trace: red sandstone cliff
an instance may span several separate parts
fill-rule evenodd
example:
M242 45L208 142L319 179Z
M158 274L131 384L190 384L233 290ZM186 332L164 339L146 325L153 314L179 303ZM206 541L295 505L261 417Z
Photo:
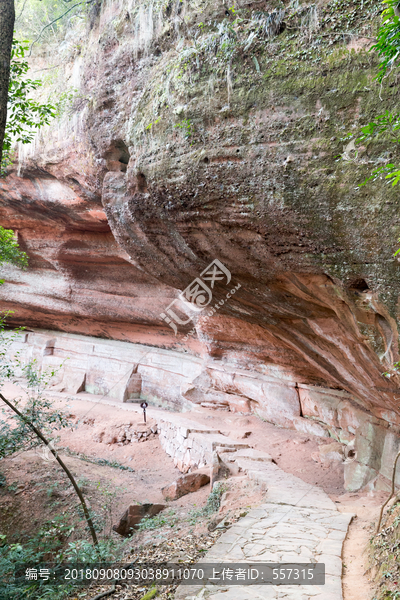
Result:
M0 308L14 310L13 323L154 345L222 359L250 371L277 364L301 384L318 384L351 392L373 415L400 414L396 382L381 375L398 358L397 333L398 263L391 257L399 230L396 194L381 188L355 194L352 166L337 163L337 130L355 123L372 102L365 92L350 92L371 66L364 51L347 55L353 69L322 47L321 61L313 64L286 58L286 71L280 73L279 36L267 43L258 58L259 72L244 55L233 64L231 82L209 66L205 53L179 76L175 68L190 37L171 7L150 21L150 7L107 1L92 26L69 37L56 57L65 59L57 83L80 88L69 115L45 132L30 152L20 152L20 163L0 185L0 224L17 230L20 244L31 258L27 271L5 266ZM212 306L224 299L213 316L181 305L180 320L192 315L191 321L177 327L177 335L162 317L173 300L217 258L231 274L232 286L240 286L228 300L223 279L212 290ZM201 19L226 20L223 6L207 5ZM201 17L185 4L186 28L197 27ZM55 56L39 54L36 65L50 64Z

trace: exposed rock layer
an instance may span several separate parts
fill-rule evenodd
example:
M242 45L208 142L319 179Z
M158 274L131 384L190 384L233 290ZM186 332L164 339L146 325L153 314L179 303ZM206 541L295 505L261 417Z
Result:
M72 394L78 399L107 397L122 402L140 402L145 399L154 404L179 410L189 410L197 405L217 408L224 401L223 409L237 411L238 397L261 419L280 426L294 429L309 435L335 438L346 448L345 483L348 490L355 490L368 485L386 489L390 487L391 471L394 458L400 447L400 420L395 412L381 411L378 419L368 412L359 399L344 391L307 385L297 382L291 373L272 365L258 372L238 368L236 364L210 358L201 359L191 354L134 344L42 330L23 334L12 343L11 352L17 352L23 364L34 359L40 368L56 371L49 390L52 398L61 392ZM182 473L213 465L214 452L248 448L247 440L239 441L223 435L211 425L204 426L196 422L190 415L163 412L157 419L157 429L162 447L173 459L175 464ZM127 442L127 432L121 428L105 432L102 442ZM251 455L247 449L241 456L257 460L257 455ZM135 397L131 398L132 381L135 382ZM219 400L213 404L209 400L215 397ZM395 480L400 486L400 472Z
M354 165L336 162L338 134L375 110L378 95L364 92L375 67L365 51L337 55L321 46L319 63L279 57L280 38L266 45L257 60L262 69L250 69L246 57L235 62L231 76L218 79L204 56L201 69L185 68L178 78L179 49L191 46L175 12L150 29L150 11L107 1L89 31L76 31L64 44L62 80L79 87L71 122L49 130L27 158L20 155L21 166L1 182L0 213L2 225L16 229L20 243L31 259L28 271L4 267L0 308L14 310L13 323L134 342L189 352L197 366L198 357L218 359L230 363L226 373L204 368L181 395L183 399L250 411L255 397L241 388L240 378L282 373L292 382L281 397L276 382L260 383L264 397L282 398L280 407L266 403L263 410L274 422L293 423L309 403L313 385L333 389L332 398L343 394L379 427L397 426L399 418L398 381L381 375L398 357L398 264L392 255L399 232L397 195L383 187L355 192ZM168 325L168 306L217 258L231 276L209 285L214 315L179 302L178 319ZM226 20L224 8L205 2L201 19ZM337 404L327 418L309 406L310 414L340 430ZM187 27L199 25L196 7L185 7ZM79 37L90 41L77 51ZM210 81L215 83L214 92L208 93ZM373 457L368 467L377 470Z

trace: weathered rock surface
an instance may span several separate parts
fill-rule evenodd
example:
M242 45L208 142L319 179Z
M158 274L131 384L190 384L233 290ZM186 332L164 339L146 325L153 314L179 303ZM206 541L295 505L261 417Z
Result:
M230 438L222 434L217 430L211 427L202 426L192 419L174 414L164 415L158 421L158 427L160 443L164 450L173 458L175 466L183 473L205 467L207 465L211 465L211 476L212 484L219 478L229 475L229 470L218 457L218 454L228 451L234 451L238 449L248 449L248 444Z
M144 442L155 437L158 431L157 426L154 420L150 420L147 424L129 424L118 426L107 427L101 431L95 433L93 439L97 442L111 445L113 444L126 445L130 443Z
M144 504L140 505L131 505L122 516L118 525L113 526L114 531L124 537L127 537L131 535L133 531L144 517L152 517L156 515L164 509L166 505L156 504Z
M198 490L203 486L210 482L210 478L207 474L194 472L192 473L183 475L171 484L161 489L162 493L165 499L174 500L178 499L186 494L194 492Z
M60 49L59 89L79 89L72 107L73 117L50 127L28 152L20 150L19 163L0 184L0 224L16 229L21 246L30 256L29 270L1 267L0 309L14 309L11 323L143 344L163 349L145 358L146 349L118 362L121 381L99 363L99 346L89 340L86 348L64 347L64 357L75 357L76 368L65 363L60 376L60 389L110 395L127 400L142 396L182 405L187 402L253 413L269 421L322 436L332 433L346 444L356 437L357 462L348 467L348 485L365 485L388 471L400 438L399 379L381 376L398 359L399 282L399 263L393 256L400 230L398 193L381 184L355 191L356 178L368 174L368 159L361 163L357 177L353 165L335 160L343 148L338 139L381 106L377 87L369 87L376 67L360 41L358 52L343 46L336 55L328 39L318 46L316 62L293 55L286 32L262 44L255 64L245 52L221 71L210 60L212 52L204 52L188 66L180 61L193 51L191 28L199 33L199 23L207 23L199 38L210 34L209 23L227 23L225 6L206 1L201 17L196 7L184 4L184 19L176 13L181 3L153 13L153 5L104 1L99 16ZM216 279L199 277L217 258L225 269ZM196 280L199 287L174 304L175 322L169 305ZM37 351L46 361L52 354L51 337ZM387 108L393 103L389 84L382 92ZM101 359L107 364L113 347ZM304 36L301 27L291 35ZM177 351L167 356L166 347Z
M22 363L35 359L38 367L57 371L50 384L49 393L55 396L62 390L76 394L78 382L80 390L76 397L99 399L105 396L123 403L133 374L141 376L141 397L159 406L173 407L177 410L195 408L181 392L191 388L198 379L208 379L210 387L228 389L247 396L253 412L263 420L321 437L338 439L344 447L345 465L346 488L353 490L365 486L388 488L394 459L400 447L400 424L396 412L379 411L380 419L368 412L358 398L342 390L297 384L289 378L288 373L271 366L269 372L265 366L264 374L240 369L229 363L210 359L206 362L191 354L134 344L42 330L21 334L12 346L11 352L18 352ZM233 440L225 428L221 432L210 425L201 425L188 413L184 415L165 412L157 423L157 435L163 448L173 459L175 465L183 474L212 464L214 450L220 453L249 448L252 436ZM136 438L129 426L115 429L113 437L114 443L124 444L134 442ZM151 406L147 410L149 426L132 429L140 433L155 435ZM294 391L298 394L297 407L294 401ZM395 482L400 486L400 472ZM103 436L96 441L105 441Z
M211 475L211 487L213 487L216 482L221 480L226 479L231 475L231 470L229 467L220 456L218 452L214 451L212 456Z
M319 447L319 457L322 463L328 466L336 463L340 463L344 461L344 456L343 445L337 442L333 442L329 444L324 444Z
M247 449L239 450L235 452L235 459L246 459L263 462L268 462L273 460L269 454L260 451L253 448L249 448Z

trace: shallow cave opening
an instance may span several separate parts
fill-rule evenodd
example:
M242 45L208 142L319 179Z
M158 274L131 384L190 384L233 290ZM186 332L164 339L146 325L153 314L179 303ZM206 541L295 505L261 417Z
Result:
M349 290L355 291L362 292L366 291L370 289L367 283L364 279L360 278L358 278L354 280L348 286Z
M107 162L107 167L109 171L119 171L126 172L128 163L129 163L130 155L128 148L125 143L121 140L117 140L112 143L107 151L104 156Z
M145 175L142 173L138 173L136 177L137 183L137 188L138 192L142 193L146 193L147 191L147 183Z

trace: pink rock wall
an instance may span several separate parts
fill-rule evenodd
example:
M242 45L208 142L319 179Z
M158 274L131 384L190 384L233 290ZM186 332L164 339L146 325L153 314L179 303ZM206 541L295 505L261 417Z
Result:
M366 486L388 488L391 475L391 465L400 446L400 421L394 413L386 413L377 418L364 408L359 400L347 392L297 383L288 373L275 367L263 373L241 369L225 361L195 357L191 354L149 346L44 330L20 334L10 349L11 354L18 352L21 360L26 363L34 358L39 368L57 370L49 388L49 392L64 392L76 395L88 393L125 402L147 400L153 404L182 411L197 405L247 414L254 413L268 422L316 436L331 437L346 445L352 444L356 452L356 460L345 465L346 486L351 491ZM213 452L217 446L228 446L239 443L217 434L212 427L194 426L193 419L188 425L184 413L181 417L175 413L158 422L161 442L164 448L174 459L182 472L211 464ZM400 486L400 474L397 481Z
M350 127L364 106L364 96L353 94L351 102L330 93L333 83L329 72L293 74L283 82L281 77L238 70L228 98L225 80L210 98L208 80L165 79L177 61L179 31L177 15L164 14L149 36L138 34L136 14L123 2L109 0L87 30L76 31L64 44L57 91L79 87L69 118L47 129L27 154L20 149L19 162L0 183L0 224L15 229L22 249L30 256L26 272L10 266L1 267L0 310L14 310L9 323L98 338L130 343L158 349L138 367L141 352L126 360L126 375L117 386L105 367L122 347L110 345L109 352L71 346L44 355L45 362L71 355L70 368L65 363L60 385L124 397L136 368L142 377L142 393L175 404L198 401L231 409L258 410L267 420L323 435L329 427L357 436L365 458L352 477L363 483L383 468L397 443L399 378L381 376L398 358L398 263L392 257L398 235L397 214L389 213L398 201L391 190L379 188L372 199L354 195L354 173L337 164L338 149L332 146L332 134ZM214 314L209 317L192 303L179 304L180 323L175 332L167 323L168 307L217 258L232 277L228 287L222 279L211 289ZM351 80L371 67L360 62L339 66L333 75L354 90L357 85ZM357 411L387 433L370 440ZM225 8L210 2L201 18L225 19ZM47 55L37 53L34 66L43 69L60 50L54 47ZM199 15L188 6L186 23L198 29ZM314 407L311 387L330 389ZM339 394L351 399L343 410L334 405ZM264 66L276 59L273 47ZM156 364L160 362L171 360L170 370ZM187 135L187 123L193 124L193 135ZM341 112L332 103L343 102ZM321 122L321 108L328 117Z

